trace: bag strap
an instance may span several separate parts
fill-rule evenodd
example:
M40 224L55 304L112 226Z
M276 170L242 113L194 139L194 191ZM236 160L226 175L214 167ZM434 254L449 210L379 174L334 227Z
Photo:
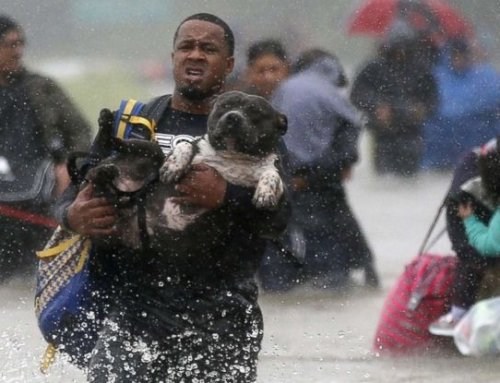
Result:
M55 220L49 217L37 214L27 211L15 208L11 206L4 204L0 204L0 216L12 218L26 222L30 224L51 228L55 228L59 225Z
M134 99L128 99L129 100L124 100L123 99L117 112L119 117L115 122L114 131L115 137L123 139L129 137L131 131L133 126L139 124L145 126L149 131L151 139L155 136L156 128L156 122L152 119L145 118L139 114L144 107L146 105Z
M76 235L66 240L61 242L57 245L53 247L39 251L36 252L37 257L40 259L56 256L69 247L75 243L80 239L80 235Z
M57 352L57 348L53 343L49 343L47 346L46 350L44 352L40 365L40 372L45 375L47 375L50 367L55 361Z
M171 99L172 99L172 95L164 95L152 99L152 100L145 104L140 114L145 117L150 118L156 122L160 122L159 121L170 103Z
M418 256L422 255L426 251L437 242L438 239L446 232L446 228L442 229L431 242L432 243L428 246L429 240L442 213L446 205L448 198L448 193L445 197L441 203L435 216L418 251Z

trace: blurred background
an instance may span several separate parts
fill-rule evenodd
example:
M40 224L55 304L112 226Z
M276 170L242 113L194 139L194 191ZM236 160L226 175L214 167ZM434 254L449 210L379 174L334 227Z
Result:
M197 12L210 12L219 15L230 24L236 35L236 49L237 69L244 66L245 50L250 43L263 37L275 37L284 41L292 56L306 47L318 46L335 52L352 75L366 58L373 54L376 45L373 38L347 35L347 23L363 0L228 0L145 0L139 1L129 0L0 0L0 10L18 20L27 34L26 64L31 68L53 76L62 83L78 103L92 122L102 107L116 108L121 99L133 97L146 100L153 96L170 91L170 55L174 30L184 17ZM477 40L495 67L500 68L500 0L449 0L448 3L461 12L473 25Z

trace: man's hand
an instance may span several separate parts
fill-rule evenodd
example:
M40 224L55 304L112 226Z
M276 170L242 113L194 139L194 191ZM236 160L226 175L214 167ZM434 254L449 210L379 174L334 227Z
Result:
M67 220L70 229L82 235L89 236L104 236L113 234L117 231L114 226L117 218L113 206L104 198L93 198L93 184L88 184L85 188L81 190L71 205L68 207Z
M473 214L473 208L471 202L466 202L468 203L463 203L459 204L458 209L458 216L463 219L467 218L468 217Z
M227 183L215 169L205 164L194 164L191 169L181 180L176 186L176 190L181 193L181 196L173 198L173 201L182 205L192 205L211 210L220 207L223 203L227 187Z

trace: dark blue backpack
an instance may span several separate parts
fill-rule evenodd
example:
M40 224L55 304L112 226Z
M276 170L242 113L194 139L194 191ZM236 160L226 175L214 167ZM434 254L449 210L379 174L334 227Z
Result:
M86 365L97 340L97 335L105 313L106 301L106 287L95 274L93 256L92 241L88 238L78 235L59 226L55 231L43 250L37 252L39 263L37 274L37 285L35 297L35 311L41 333L49 344L42 361L41 370L45 372L54 360L57 350L68 355L73 363L80 367ZM161 116L168 100L162 98L153 100L149 105L132 100L123 100L113 116L113 136L125 139L130 138L155 139L155 120L141 116L146 106L149 111L146 116ZM100 130L95 139L88 158L95 158L86 164L91 166L95 159L103 158L111 153L102 153L103 147L99 144Z

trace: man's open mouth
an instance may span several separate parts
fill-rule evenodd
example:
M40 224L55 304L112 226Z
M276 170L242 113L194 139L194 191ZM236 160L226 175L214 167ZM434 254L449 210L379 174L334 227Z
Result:
M188 80L193 81L198 80L202 78L204 74L204 70L200 68L187 68L185 72L186 76Z

